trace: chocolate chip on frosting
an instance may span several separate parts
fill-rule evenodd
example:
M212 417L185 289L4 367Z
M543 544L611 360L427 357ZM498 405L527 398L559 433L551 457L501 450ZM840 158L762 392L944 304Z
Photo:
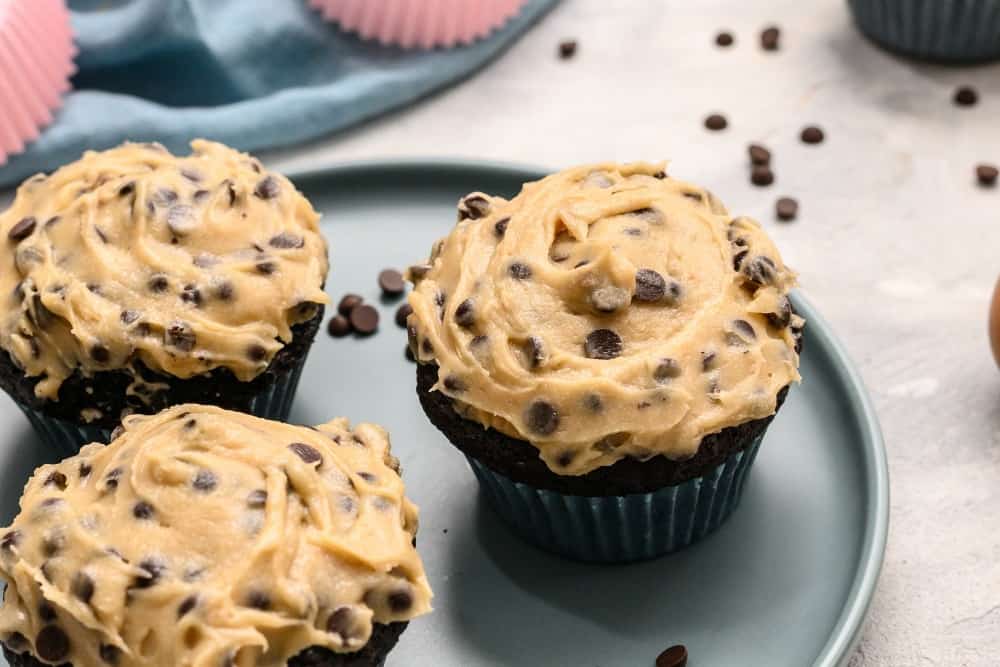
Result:
M594 330L587 335L584 346L585 354L588 358L604 360L608 360L616 358L621 354L623 346L623 342L620 336L612 330L603 328Z

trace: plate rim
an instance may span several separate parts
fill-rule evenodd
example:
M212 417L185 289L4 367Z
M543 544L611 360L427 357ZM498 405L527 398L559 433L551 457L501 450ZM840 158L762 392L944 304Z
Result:
M829 358L838 382L848 388L846 399L863 430L860 446L866 494L865 513L867 517L860 552L850 589L837 620L812 667L835 667L846 664L860 641L871 607L884 561L888 535L890 508L890 488L887 456L883 434L873 402L859 371L830 325L800 288L790 294L797 311L817 326L809 327L809 335L817 337ZM555 170L525 163L445 157L414 157L394 159L354 159L313 166L301 166L284 173L291 181L333 178L346 175L357 177L370 173L391 171L415 175L436 171L488 173L531 180L540 178Z

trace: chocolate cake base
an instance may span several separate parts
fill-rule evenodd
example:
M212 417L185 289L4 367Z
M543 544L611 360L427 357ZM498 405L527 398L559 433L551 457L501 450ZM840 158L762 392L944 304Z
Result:
M315 316L292 327L293 339L278 352L264 371L250 382L242 382L228 369L218 368L203 374L184 379L156 372L137 361L137 371L148 385L167 385L147 395L148 402L125 393L134 376L122 370L107 370L86 377L78 370L61 384L57 401L37 397L33 391L41 378L26 376L6 351L0 350L0 387L20 404L54 418L75 424L82 423L81 410L98 410L102 416L86 425L111 430L119 424L124 411L153 414L173 405L185 403L202 403L239 411L247 412L254 398L278 379L295 370L307 353L323 318L324 306L318 306Z
M407 626L408 622L395 622L387 624L375 624L369 641L361 650L351 653L337 653L322 647L309 647L290 659L287 663L288 667L381 667L384 663L387 655L396 644L401 634ZM16 653L4 645L3 652L11 667L49 667L48 663L44 663L29 653ZM71 663L63 663L58 667L87 667L82 665L75 666Z

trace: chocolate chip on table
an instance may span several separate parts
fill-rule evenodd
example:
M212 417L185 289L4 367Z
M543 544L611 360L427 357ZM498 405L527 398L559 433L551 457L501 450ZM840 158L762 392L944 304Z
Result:
M477 220L489 215L491 208L490 202L485 196L473 194L465 197L460 201L458 209L459 213L459 221L467 219Z
M71 583L71 591L73 595L85 603L89 603L95 591L95 583L92 577L83 572L78 572L74 577Z
M508 267L508 272L511 277L517 280L527 280L531 278L532 274L531 268L525 264L520 262L514 262Z
M714 131L720 131L724 129L728 126L728 121L722 114L711 114L704 119L704 124L707 129Z
M317 463L322 464L323 458L319 451L306 443L296 442L291 444L287 447L304 462L308 464Z
M988 164L980 164L976 166L976 175L978 183L982 186L989 187L996 185L998 178L998 169L996 166Z
M373 307L365 303L354 308L351 312L349 318L350 324L357 333L364 335L368 335L373 333L378 329L379 317L378 311Z
M953 100L956 105L966 107L977 104L979 97L977 90L970 86L960 86L955 92L953 96Z
M494 229L495 235L499 238L503 238L505 234L510 221L510 217L506 217L497 221L494 225Z
M363 302L362 297L356 294L348 293L343 296L338 305L338 312L345 317L349 316L352 310Z
M70 642L68 637L62 629L54 625L50 625L43 628L36 637L35 644L35 649L39 657L47 662L54 663L62 662L69 654L70 650Z
M761 186L770 186L774 181L774 173L767 165L754 165L751 171L751 181L754 185Z
M672 358L662 358L653 372L654 379L659 383L663 383L678 377L682 374L682 369L678 361Z
M688 658L688 653L685 645L674 645L663 651L656 659L655 663L656 667L686 667Z
M339 338L348 335L352 330L351 324L345 316L337 314L328 321L327 332L333 337Z
M769 26L762 31L760 37L761 46L764 50L771 51L778 50L780 39L780 29L775 26Z
M587 357L592 359L607 360L617 358L622 353L623 343L621 337L615 332L609 329L603 328L591 331L587 336L584 345L584 350Z
M666 282L663 276L657 272L651 269L644 268L637 271L635 277L636 287L635 298L640 301L650 303L656 302L663 298L666 292Z
M215 489L217 485L217 477L211 470L203 469L198 471L192 482L193 489L204 492L209 492Z
M559 43L559 55L561 59L566 60L571 58L577 53L578 44L576 40L565 40Z
M775 208L777 219L784 221L790 221L796 218L798 211L798 203L795 199L788 197L781 197L776 201Z
M394 269L385 269L378 275L378 285L386 296L400 296L405 290L405 282L401 273Z
M549 435L555 432L559 426L560 418L558 411L552 404L539 399L532 402L526 411L525 418L526 423L530 430L540 435Z
M801 141L807 144L819 144L824 140L825 135L822 129L816 126L808 126L802 129L800 136Z
M715 42L717 46L723 47L727 47L731 46L734 42L734 38L731 32L725 31L720 31L715 38Z
M398 326L406 329L408 316L413 312L412 305L405 303L400 305L395 314L395 321Z
M281 232L270 239L268 243L271 247L279 249L287 249L302 248L304 245L304 237L287 232Z
M770 164L772 156L770 151L762 145L756 144L750 144L748 147L748 153L752 164L766 166Z
M462 327L469 328L475 324L475 311L473 299L469 298L460 303L454 314L455 323Z
M260 181L257 184L254 190L254 195L262 199L272 199L278 196L280 189L278 181L272 176L268 175Z
M99 655L102 660L109 665L117 665L120 658L120 649L113 645L107 644L101 644L99 647Z
M8 239L15 242L19 242L32 234L37 226L37 220L33 217L25 217L15 224L8 233Z
M155 514L155 509L148 501L139 501L133 506L132 511L133 515L136 519L143 520L149 520L153 518Z

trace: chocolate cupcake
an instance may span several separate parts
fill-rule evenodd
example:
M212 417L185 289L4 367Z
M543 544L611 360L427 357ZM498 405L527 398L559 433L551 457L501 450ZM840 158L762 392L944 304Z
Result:
M512 201L474 192L459 203L459 222L450 235L435 245L429 262L412 268L410 343L417 360L418 395L429 418L467 457L490 503L515 530L546 549L583 560L624 561L648 558L686 546L715 529L735 508L759 445L790 384L798 381L798 339L804 323L793 311L787 296L796 279L761 228L750 219L732 216L707 190L665 177L662 164L580 166L527 185Z
M255 159L216 143L195 140L191 156L175 157L157 144L128 144L102 153L88 152L82 159L51 174L32 177L20 187L13 205L0 216L0 384L15 400L43 438L71 454L86 442L104 439L124 415L134 412L150 414L183 402L208 403L276 419L286 418L306 355L322 318L327 259L316 211L285 177L266 172Z
M152 416L129 415L110 445L91 444L58 464L39 467L25 488L19 515L0 534L0 575L7 585L0 613L0 639L11 665L215 666L367 667L381 664L410 619L429 612L431 594L415 544L418 511L408 499L386 434L380 427L363 423L352 430L344 418L313 428L294 426L209 406L181 405Z

